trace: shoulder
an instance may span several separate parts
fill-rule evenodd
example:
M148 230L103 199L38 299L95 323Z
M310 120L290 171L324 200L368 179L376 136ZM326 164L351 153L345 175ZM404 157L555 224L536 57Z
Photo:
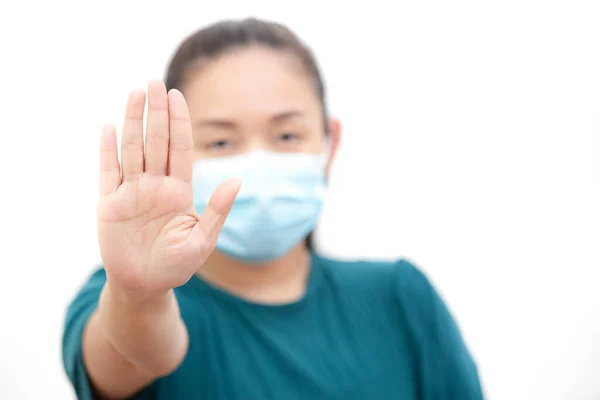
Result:
M413 262L406 259L402 259L397 262L394 276L395 286L394 288L396 296L401 305L404 303L409 303L426 309L434 306L434 302L439 297L427 274L418 266Z
M349 286L360 286L364 287L385 285L389 285L390 280L393 279L396 262L390 261L383 261L363 260L355 259L351 260L347 259L338 259L322 256L315 256L316 262L322 271L325 279L338 285Z
M334 285L350 290L361 290L376 291L381 295L390 295L394 301L411 302L416 301L425 302L433 289L426 275L412 262L405 258L401 258L393 260L342 260L319 256L317 258L319 264L322 268L325 279Z
M422 290L427 290L430 286L427 278L414 263L405 258L401 258L393 260L345 260L330 258L322 256L315 256L327 276L337 280L351 282L360 282L368 284L387 282L386 283L395 287L400 285L404 285Z
M435 318L436 312L445 307L441 298L433 286L428 276L412 261L407 258L400 258L393 260L382 261L356 260L341 260L318 256L319 263L322 267L325 279L334 285L353 292L360 291L377 292L379 296L384 296L394 303L396 308L411 325L425 326L430 325L431 320Z

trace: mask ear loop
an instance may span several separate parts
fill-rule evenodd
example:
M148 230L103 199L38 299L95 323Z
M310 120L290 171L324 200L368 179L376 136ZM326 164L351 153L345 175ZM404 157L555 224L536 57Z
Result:
M330 159L331 155L332 145L331 140L329 136L326 136L323 142L323 151L321 155L321 157L322 167L325 168Z
M326 193L326 188L329 182L329 177L326 172L327 165L331 157L332 141L329 134L325 136L323 143L323 149L321 155L321 167L323 175L322 179L325 186L323 189ZM317 248L315 238L315 233L317 228L315 227L307 236L305 240L306 245L308 249L311 253L317 253Z

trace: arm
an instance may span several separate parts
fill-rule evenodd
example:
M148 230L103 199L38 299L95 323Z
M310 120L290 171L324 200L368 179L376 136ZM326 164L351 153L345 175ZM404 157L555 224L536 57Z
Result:
M91 385L102 395L111 399L130 396L157 378L172 373L183 360L187 352L188 338L173 289L184 285L198 270L215 247L218 236L240 188L240 182L234 179L223 182L215 191L201 215L196 211L193 199L193 140L188 108L182 93L174 89L167 93L164 83L152 80L148 86L146 138L143 125L146 94L138 89L130 94L126 108L120 161L115 126L106 126L100 137L100 199L97 210L99 247L105 272L100 285L87 287L69 310L63 344L63 356L67 373L79 397L92 398Z
M91 383L95 390L102 398L115 399L126 398L136 393L156 379L169 374L175 370L183 360L187 351L188 341L187 330L180 316L177 301L172 290L163 297L141 303L132 301L124 294L115 289L107 282L103 289L97 310L93 312L84 331L82 348L84 364Z

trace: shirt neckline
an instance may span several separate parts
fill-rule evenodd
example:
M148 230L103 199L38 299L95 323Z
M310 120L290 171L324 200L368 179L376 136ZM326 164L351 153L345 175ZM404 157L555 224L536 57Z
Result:
M187 284L195 290L210 294L210 295L237 306L258 310L272 311L290 311L301 308L315 296L323 274L321 259L312 251L310 255L308 278L304 295L299 299L293 302L278 304L271 304L255 302L245 299L226 290L216 286L194 274Z

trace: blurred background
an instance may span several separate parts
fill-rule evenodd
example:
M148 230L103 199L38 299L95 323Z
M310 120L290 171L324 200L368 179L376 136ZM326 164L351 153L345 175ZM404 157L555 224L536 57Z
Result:
M103 123L121 123L127 92L161 77L174 48L191 31L219 19L255 16L289 24L313 49L325 74L330 106L344 126L342 147L332 174L328 203L318 232L319 248L326 255L344 258L390 259L407 256L423 268L448 302L478 363L487 397L494 400L600 399L600 85L600 3L596 1L497 1L341 2L123 1L81 2L60 0L6 3L0 7L1 136L0 255L0 399L74 398L62 367L60 349L64 312L76 291L100 261L96 241L97 143Z

